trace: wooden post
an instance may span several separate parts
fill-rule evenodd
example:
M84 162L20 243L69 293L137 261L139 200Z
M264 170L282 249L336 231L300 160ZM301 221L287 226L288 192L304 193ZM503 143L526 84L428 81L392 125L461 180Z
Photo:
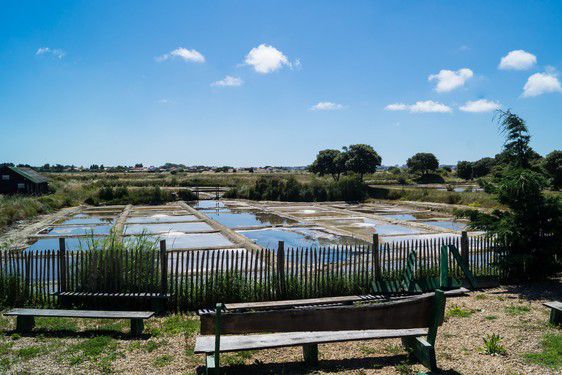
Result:
M161 239L160 244L160 253L161 275L161 294L164 295L168 293L167 276L167 270L168 266L167 262L166 241Z
M460 243L461 249L461 256L468 268L469 264L469 243L468 238L467 231L462 231L461 234L461 239Z
M375 233L374 235L373 233L372 250L374 265L374 270L375 280L380 279L381 277L381 268L379 256L379 235Z
M60 279L59 292L66 292L67 288L66 289L67 284L66 277L67 274L66 269L66 248L65 239L63 238L59 238L59 269Z
M440 270L440 288L443 289L447 287L448 285L448 247L447 245L443 245L440 250L440 260L439 264Z
M304 360L307 365L314 366L318 364L318 345L316 344L305 344L307 345L303 345L303 354Z
M277 263L278 291L279 297L284 296L285 292L285 256L284 241L279 241L278 244L277 259Z

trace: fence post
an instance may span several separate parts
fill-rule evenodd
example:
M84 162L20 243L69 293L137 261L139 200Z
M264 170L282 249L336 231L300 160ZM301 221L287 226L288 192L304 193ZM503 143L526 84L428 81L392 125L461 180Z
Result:
M444 289L448 287L448 247L447 245L443 245L440 250L440 260L439 264L440 268L440 289Z
M67 287L66 289L67 284L66 279L67 272L66 271L66 248L65 239L63 238L59 238L59 271L60 279L59 292L66 292Z
M278 284L277 282L278 288L278 296L285 296L285 256L284 241L278 241L277 262L277 270Z
M167 271L168 265L167 260L166 241L161 239L160 244L160 252L161 276L161 294L163 295L167 294L168 290L167 275Z
M372 252L374 264L374 278L378 280L381 276L381 268L379 254L379 235L375 233L373 235L372 248Z
M460 241L461 249L461 257L467 266L468 268L469 264L469 242L468 238L467 231L462 231L461 234L461 243Z

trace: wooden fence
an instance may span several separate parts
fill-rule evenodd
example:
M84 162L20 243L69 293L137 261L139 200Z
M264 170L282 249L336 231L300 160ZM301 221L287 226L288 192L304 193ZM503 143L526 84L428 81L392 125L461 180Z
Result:
M472 273L477 276L498 276L494 264L497 254L497 244L493 239L484 237L468 237L464 232L461 237L442 238L429 240L414 240L381 244L375 234L372 246L347 246L308 248L286 248L281 241L278 248L253 251L240 249L224 250L166 250L165 241L161 242L160 249L144 250L140 249L71 251L65 251L64 239L60 239L61 249L30 252L7 251L0 253L0 305L35 306L56 306L58 292L127 293L161 293L170 295L169 310L192 310L219 302L236 302L319 297L371 292L372 280L398 280L402 278L409 253L416 250L417 258L414 277L439 276L440 246L451 244L456 245ZM449 264L450 274L460 276L460 269L450 254Z

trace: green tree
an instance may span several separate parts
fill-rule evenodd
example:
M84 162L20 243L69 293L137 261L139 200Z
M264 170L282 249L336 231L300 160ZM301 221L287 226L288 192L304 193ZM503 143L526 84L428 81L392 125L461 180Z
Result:
M543 164L545 170L551 179L553 188L558 189L562 188L562 151L556 150L548 154L545 158Z
M492 170L495 165L495 159L487 157L485 157L473 163L472 168L472 174L473 178L478 178L486 176L491 173Z
M308 170L321 176L326 175L331 175L335 181L339 180L340 175L345 171L345 157L343 156L341 151L332 149L327 149L319 152L315 160L309 168Z
M344 153L343 157L345 158L345 170L353 172L359 175L362 181L364 175L368 173L372 173L376 172L378 166L380 166L382 162L382 158L378 154L373 148L374 147L364 144L356 144L344 148Z
M439 168L439 164L438 160L433 153L417 153L407 160L407 166L411 172L416 173L427 174L435 171Z
M507 210L495 210L490 214L472 210L466 211L461 214L472 219L470 224L473 229L482 230L504 242L500 250L498 265L505 271L505 275L509 280L534 279L545 278L560 269L560 244L562 240L562 204L558 198L545 196L543 191L546 186L546 179L531 167L532 153L529 144L530 136L525 122L514 113L500 111L499 124L506 137L503 154L507 156L507 164L501 171L486 187L488 191L496 195L498 202L505 206Z
M473 176L473 163L466 161L459 161L457 165L456 172L458 177L463 179L466 180L472 180Z

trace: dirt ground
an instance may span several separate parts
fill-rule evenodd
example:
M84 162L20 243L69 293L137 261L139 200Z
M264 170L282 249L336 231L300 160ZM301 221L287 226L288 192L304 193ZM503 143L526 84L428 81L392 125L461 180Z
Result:
M192 374L202 370L203 356L193 354L194 341L199 327L197 317L193 315L172 315L147 321L144 338L135 340L127 338L128 321L115 321L56 319L37 319L37 328L31 335L21 336L13 332L15 321L11 318L0 317L0 373L59 374L63 373ZM436 348L438 365L444 374L562 374L560 344L561 329L548 324L549 311L542 304L545 300L562 299L561 280L551 282L522 286L508 286L473 292L466 296L451 298L447 300L446 319L438 334ZM287 348L222 355L221 360L227 373L248 374L303 374L307 373L378 374L413 374L425 369L422 365L410 362L398 339L319 345L320 363L315 369L303 366L301 347ZM531 362L525 354L542 352L541 341L548 334L558 337L557 365L548 367ZM483 337L493 333L499 334L506 353L502 355L488 355L481 353Z

